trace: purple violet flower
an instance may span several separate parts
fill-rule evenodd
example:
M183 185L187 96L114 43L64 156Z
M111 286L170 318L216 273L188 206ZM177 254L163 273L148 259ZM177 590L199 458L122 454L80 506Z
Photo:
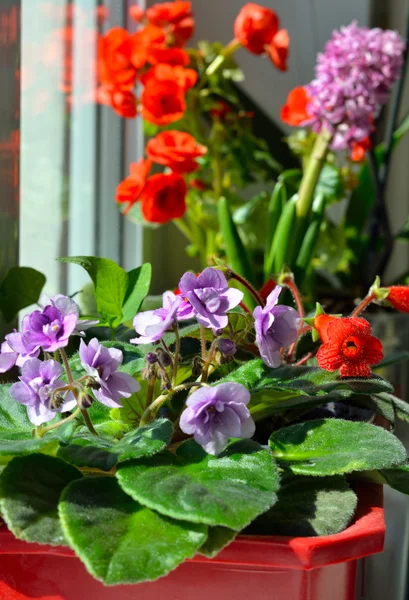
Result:
M123 353L119 349L113 348L107 348L103 346L98 342L97 338L93 338L89 343L88 346L81 340L79 352L81 362L88 375L94 378L96 382L100 385L99 389L93 390L95 396L99 402L111 408L122 408L121 398L129 398L132 393L139 391L141 385L127 373L117 372L118 367L122 364L123 358Z
M50 403L52 392L56 389L65 386L66 382L59 378L63 372L62 366L57 362L53 360L41 361L36 357L25 362L22 368L22 373L19 379L20 381L12 385L10 389L10 395L18 402L27 406L27 412L30 420L36 427L53 419L57 412L64 412L71 411L76 405L76 400L71 392L65 394L64 404L58 409L50 409Z
M182 277L179 283L179 287L182 298L182 302L178 314L178 320L185 320L195 317L200 324L207 328L211 328L214 330L224 329L228 324L227 311L237 306L241 301L243 297L243 293L239 290L235 288L229 288L226 278L222 272L208 266L202 273L197 276L190 272L185 273Z
M297 311L290 307L282 305L277 306L278 298L282 290L281 286L276 286L267 298L267 305L263 308L259 306L255 308L254 313L256 336L256 343L260 351L261 357L264 363L271 367L278 367L281 363L280 353L279 352L280 348L286 347L296 341L298 336L299 315Z
M5 336L6 341L1 344L0 361L0 373L5 373L15 365L22 367L26 361L32 358L37 358L40 352L40 349L33 349L22 341L21 333L15 332Z
M247 407L250 400L250 393L243 385L235 383L222 383L218 385L202 387L191 394L186 403L186 408L183 412L180 419L180 428L184 433L193 434L195 441L202 446L207 453L218 455L226 445L229 437L238 438L251 438L255 431L255 424Z
M179 308L181 299L172 292L168 291L162 295L163 303L163 307L152 311L147 311L137 314L133 320L133 326L140 337L131 339L130 342L136 344L149 344L157 341L163 336L166 331L170 329L175 321L177 312Z
M306 87L310 100L307 109L311 117L305 124L312 124L314 131L319 132L324 127L334 134L332 149L346 149L356 142L361 142L369 136L373 129L373 121L381 105L386 104L391 87L399 77L403 61L402 57L405 45L398 32L376 28L358 27L355 20L348 26L334 32L330 41L326 44L324 53L318 55L316 70L316 78Z

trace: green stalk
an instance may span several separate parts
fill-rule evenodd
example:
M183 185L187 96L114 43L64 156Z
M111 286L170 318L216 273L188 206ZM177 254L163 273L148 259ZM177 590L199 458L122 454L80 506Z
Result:
M325 127L320 133L315 142L313 149L303 176L298 195L296 206L296 214L299 221L306 219L310 213L314 197L315 190L323 167L325 163L332 135Z

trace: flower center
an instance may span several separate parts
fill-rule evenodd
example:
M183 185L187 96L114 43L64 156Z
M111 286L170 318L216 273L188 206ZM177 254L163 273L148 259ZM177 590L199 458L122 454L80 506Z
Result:
M361 347L360 341L354 336L352 336L347 338L343 341L342 348L343 353L346 358L351 359L358 357L360 355Z

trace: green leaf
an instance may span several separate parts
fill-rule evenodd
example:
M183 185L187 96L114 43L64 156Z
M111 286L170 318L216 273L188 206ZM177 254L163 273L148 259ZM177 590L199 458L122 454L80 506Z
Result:
M276 460L295 474L320 476L340 474L356 471L362 471L392 467L404 463L407 459L405 448L395 436L382 428L367 423L347 421L336 419L321 419L298 424L282 429L272 434L269 440L269 445Z
M11 397L9 391L12 384L0 384L0 440L9 440L28 439L32 437L33 426L29 420L27 414L27 410L25 406L17 402Z
M389 486L409 496L409 465L405 464L400 466L393 469L384 469L379 472Z
M390 402L393 408L396 417L404 421L409 422L409 403L397 397L392 394L386 393L382 393L375 395L386 402Z
M46 277L40 272L32 268L26 267L12 267L7 273L0 286L0 310L2 311L6 321L9 322L17 315L19 311L38 302L42 290L46 281Z
M209 558L213 558L237 536L237 532L231 529L224 527L208 527L208 537L206 541L200 548L198 551L201 554Z
M308 536L318 536L334 534L344 530L349 524L354 514L357 503L357 498L355 494L349 487L344 477L338 476L317 478L300 476L294 477L283 477L278 494L278 501L271 509L259 517L251 526L250 533L259 533L263 535Z
M111 440L86 434L73 438L68 445L62 445L57 452L58 456L67 462L80 467L88 467L97 468L104 471L110 471L115 464L131 459L135 459L143 457L149 457L161 451L170 443L173 433L172 423L166 419L160 419L126 434L120 441Z
M378 370L391 365L399 364L405 362L409 360L409 351L396 351L389 354L379 363L373 367L374 370Z
M30 456L15 458L6 466L0 477L0 506L2 515L8 527L17 538L30 542L35 542L54 545L67 545L60 523L58 513L58 503L62 492L67 485L73 481L82 478L81 473L76 469L56 458L38 454L34 454Z
M121 465L117 472L117 477L122 488L136 500L154 510L171 517L214 526L223 526L239 531L258 515L274 504L278 485L278 476L274 462L269 451L250 441L236 442L228 446L220 456L207 455L203 449L191 439L179 446L176 456L169 453L162 453L151 458Z
M60 505L60 515L64 532L71 546L93 576L107 585L128 584L154 580L166 574L187 558L191 558L206 540L206 526L176 521L159 515L136 502L121 490L116 479L109 477L100 478L85 478L81 481L74 482L64 491Z
M79 256L75 257L67 257L57 259L60 261L79 265L87 271L93 281L95 288L95 295L98 311L110 327L115 328L123 321L122 310L128 289L128 274L118 265L113 261L109 259L90 256Z
M149 291L151 279L152 269L150 263L146 263L141 266L128 272L128 287L122 309L122 322L131 321L135 315L136 315Z
M328 201L335 201L342 198L344 190L343 182L340 170L333 165L326 163L322 169L315 193L316 196L323 194Z

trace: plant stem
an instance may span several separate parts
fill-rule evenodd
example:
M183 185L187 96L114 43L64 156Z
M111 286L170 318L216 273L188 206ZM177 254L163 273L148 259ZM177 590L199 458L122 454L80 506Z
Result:
M202 383L206 383L209 375L209 368L213 361L215 357L216 351L216 340L214 340L211 345L206 361L204 362L201 377L201 381Z
M153 376L149 379L146 399L145 410L152 404L155 382L156 382L156 378L157 377Z
M98 436L98 434L94 428L89 416L86 410L81 408L78 402L78 392L75 386L71 371L66 353L64 349L60 347L60 353L66 372L68 381L71 386L73 386L72 392L76 400L87 427L92 434Z
M147 408L143 414L140 422L140 426L146 425L148 421L149 414L157 409L168 400L176 393L186 389L207 386L207 384L200 382L189 382L191 383L182 384L177 386L170 390L165 394L160 395L151 405L147 407Z
M194 242L192 234L186 222L181 218L176 218L178 219L173 219L173 222L175 225L192 244L193 240Z
M374 301L376 297L374 293L370 291L367 295L354 310L351 314L350 317L356 317L362 312Z
M206 75L210 76L217 72L224 63L226 59L233 55L235 51L241 47L240 42L234 38L225 48L222 54L218 55L213 61L206 69Z
M296 204L296 215L301 219L307 218L311 209L314 197L314 193L328 152L329 144L332 138L332 134L326 129L322 129L316 140L299 188L298 198Z
M264 307L266 303L249 281L239 274L233 271L229 271L227 278L229 279L233 279L237 281L247 289L255 299L260 306Z
M305 311L300 293L297 286L292 278L288 277L288 278L284 279L283 283L290 291L293 297L297 307L297 310L299 314L301 319L303 319L305 315ZM300 321L301 327L302 325Z
M179 357L180 353L180 347L181 343L178 326L176 323L175 332L175 347L173 365L173 384L175 387L176 383L178 370Z
M78 407L74 413L73 413L68 417L54 424L47 427L42 428L38 433L38 437L42 437L47 432L57 428L64 424L73 420L78 417L81 411L82 410Z

